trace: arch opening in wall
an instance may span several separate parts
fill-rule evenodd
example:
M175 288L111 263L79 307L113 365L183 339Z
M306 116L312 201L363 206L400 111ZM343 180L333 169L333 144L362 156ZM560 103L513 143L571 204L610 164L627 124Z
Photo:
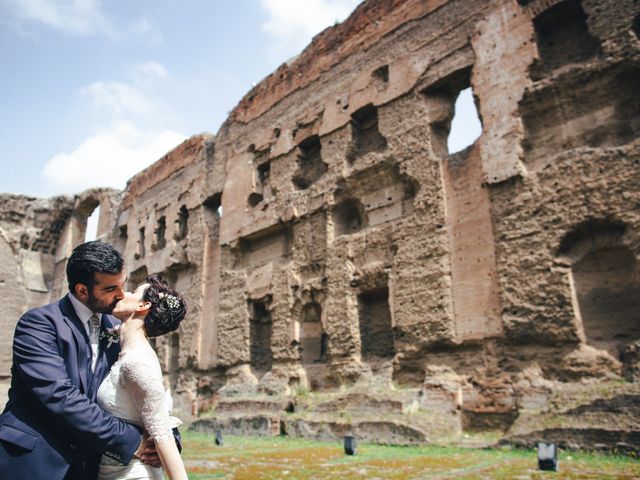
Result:
M258 300L250 300L248 306L249 310L250 332L250 365L253 371L259 376L271 370L273 362L272 349L272 322L271 313L268 307L270 300L269 298Z
M175 221L175 229L174 238L177 240L182 240L186 238L188 233L188 228L189 212L186 205L182 205L178 211L176 220Z
M357 158L371 152L379 152L384 151L387 147L387 139L380 133L378 122L378 109L372 104L368 104L354 112L351 116L350 124L352 140L347 154L347 158L350 162L354 162Z
M336 236L353 234L363 229L366 225L366 217L363 204L358 199L350 198L340 203L335 207L333 215L334 227Z
M217 192L212 195L206 198L203 204L207 211L215 215L218 220L222 217L222 203L221 205L222 197L222 192Z
M371 75L374 82L375 88L379 91L383 90L387 88L389 83L389 65L385 64L377 68L373 71Z
M447 146L448 154L453 154L463 150L473 144L479 138L482 133L482 127L472 89L471 87L467 87L459 92L454 104L454 111L451 123L451 127L447 139Z
M253 191L248 195L247 202L249 206L254 207L264 200L268 200L272 198L273 194L270 181L271 173L271 161L269 157L270 149L256 150L253 144L249 147L249 151L254 157L253 161L254 169L254 184Z
M321 143L318 135L312 135L305 139L298 144L297 165L297 170L292 178L292 181L297 189L303 190L308 188L314 183L326 172L328 168L327 164L323 162L321 154Z
M84 239L84 241L88 241L97 239L101 232L99 223L100 211L100 202L98 198L91 196L82 200L73 213L73 222L72 227L74 231L72 237L76 239Z
M154 230L154 240L152 246L152 250L158 250L163 248L166 244L166 218L163 214L163 216L158 217L156 226Z
M624 225L611 222L591 222L579 227L567 237L561 249L572 261L571 274L571 284L573 289L574 307L581 324L587 344L609 352L616 358L622 358L625 347L640 339L640 275L637 258L627 245L621 241L625 230Z
M363 360L368 361L379 359L387 359L395 357L394 337L389 302L389 292L387 287L364 292L358 295L359 324L361 348L361 352Z
M636 37L636 38L640 39L640 14L639 14L634 17L634 18L632 22L632 30Z
M323 329L321 320L322 310L321 306L316 302L311 302L304 305L302 309L300 321L300 338L301 360L304 365L326 362L327 348L327 337Z
M146 251L145 245L146 241L146 234L145 227L140 227L138 230L138 239L136 243L136 250L134 256L137 259L144 258Z
M93 211L87 218L87 223L84 240L85 242L94 240L98 238L98 234L100 211L100 205L98 204Z
M587 22L587 17L582 7L580 0L563 0L550 7L537 16L533 21L539 57L539 61L533 63L531 73L534 80L539 79L556 69L566 65L584 62L597 54L601 48L598 40L589 33Z
M438 157L443 158L463 150L472 145L482 135L482 122L479 112L476 98L471 87L471 67L465 67L438 80L428 87L421 91L426 102L430 128L430 141L433 152Z

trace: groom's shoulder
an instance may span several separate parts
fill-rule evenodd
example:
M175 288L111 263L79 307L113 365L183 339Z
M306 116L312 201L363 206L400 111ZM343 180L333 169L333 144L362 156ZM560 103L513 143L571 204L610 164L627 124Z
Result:
M21 317L26 318L44 316L48 317L53 316L62 316L66 297L63 297L52 302L48 304L32 308L25 312Z

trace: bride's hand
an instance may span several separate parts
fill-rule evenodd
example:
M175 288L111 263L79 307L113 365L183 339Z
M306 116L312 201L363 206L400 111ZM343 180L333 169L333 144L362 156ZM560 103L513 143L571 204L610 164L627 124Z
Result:
M161 467L161 462L156 449L154 441L150 438L146 432L143 435L141 443L139 447L133 455L138 458L145 464L154 467Z

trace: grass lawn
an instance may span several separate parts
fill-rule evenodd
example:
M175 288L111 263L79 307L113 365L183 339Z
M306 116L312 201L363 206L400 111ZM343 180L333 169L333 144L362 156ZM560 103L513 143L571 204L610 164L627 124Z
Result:
M213 435L186 431L183 435L183 456L191 479L393 479L599 479L640 479L640 462L635 458L560 451L558 460L559 472L545 472L537 470L537 455L535 451L490 449L471 449L436 447L407 447L358 444L356 456L346 456L340 442L332 443L282 437L245 437L225 436L223 446L215 445Z

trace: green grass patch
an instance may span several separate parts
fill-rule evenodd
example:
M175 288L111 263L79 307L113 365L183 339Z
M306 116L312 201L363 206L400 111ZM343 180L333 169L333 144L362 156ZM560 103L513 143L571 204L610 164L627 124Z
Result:
M640 462L630 457L560 451L557 474L537 471L537 454L532 450L488 449L470 449L432 446L416 447L387 446L359 443L356 456L345 456L341 442L323 442L285 437L247 437L225 436L223 446L215 445L213 435L187 431L183 436L183 456L191 479L364 479L408 479L449 478L457 480L466 479L551 479L640 479Z

